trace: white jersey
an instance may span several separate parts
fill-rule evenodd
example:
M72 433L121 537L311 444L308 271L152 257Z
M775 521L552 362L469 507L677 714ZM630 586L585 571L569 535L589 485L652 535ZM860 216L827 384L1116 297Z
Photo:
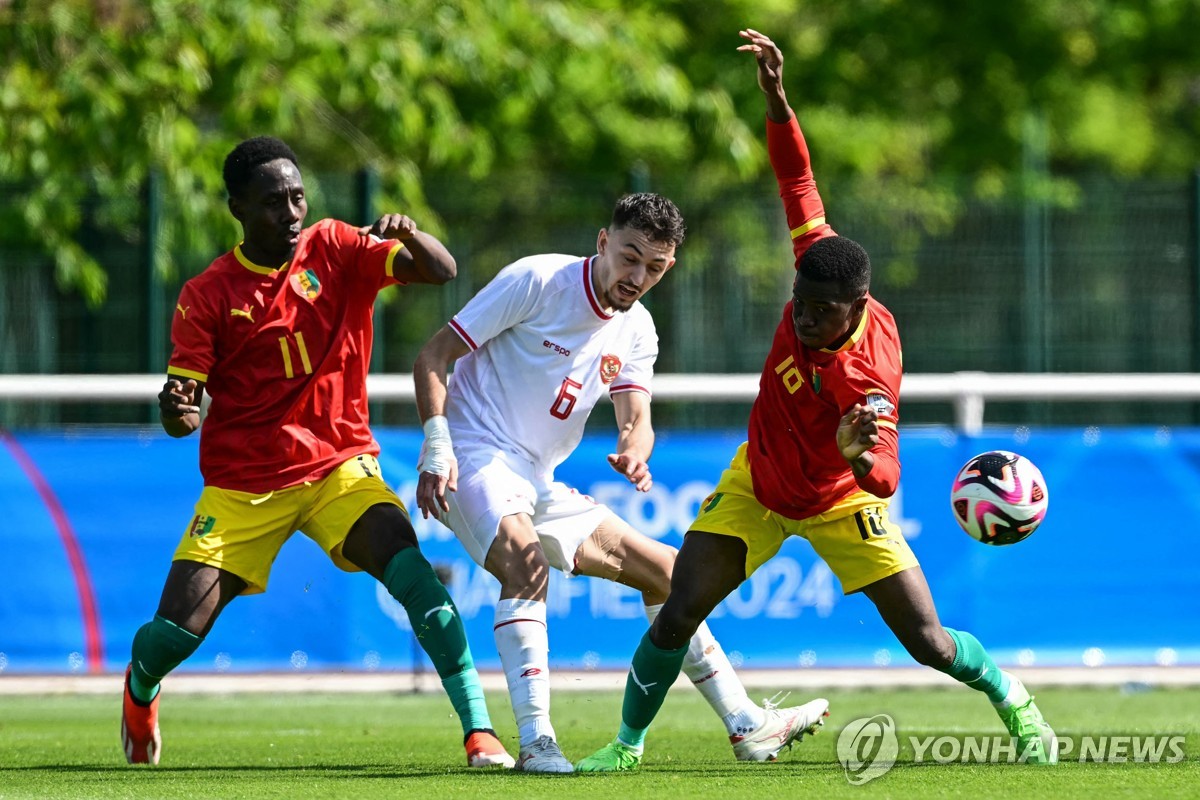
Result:
M449 323L472 351L456 362L449 386L447 417L455 444L483 438L509 451L526 456L548 475L571 453L581 440L588 415L604 393L639 391L648 395L659 344L651 315L639 301L626 312L607 313L598 301L592 283L592 258L555 254L526 257L505 267Z

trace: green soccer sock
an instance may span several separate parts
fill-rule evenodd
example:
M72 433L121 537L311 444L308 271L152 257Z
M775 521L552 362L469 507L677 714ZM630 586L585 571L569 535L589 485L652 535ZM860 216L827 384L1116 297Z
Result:
M678 676L688 649L687 644L676 650L662 650L653 644L647 630L634 654L626 685L622 710L622 724L617 738L634 749L642 747L647 730L660 709L668 691Z
M144 703L150 703L158 693L162 679L196 651L204 640L156 614L150 622L142 626L136 633L133 641L130 676L130 691L137 700Z
M944 628L956 645L956 653L953 662L944 672L957 680L974 689L984 692L992 703L998 703L1004 700L1008 692L1010 680L1000 669L975 636L967 632Z
M492 727L478 675L475 669L462 622L450 597L429 563L416 547L407 547L395 555L385 569L383 582L388 591L406 610L415 635L432 662L460 719L464 732Z
M441 682L456 712L459 716L464 736L468 735L475 730L493 729L486 706L486 702L478 674L475 668L471 667L455 675L443 678Z

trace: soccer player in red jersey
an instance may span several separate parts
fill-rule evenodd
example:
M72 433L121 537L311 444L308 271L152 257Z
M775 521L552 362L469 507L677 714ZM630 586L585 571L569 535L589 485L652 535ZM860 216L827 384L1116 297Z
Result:
M159 398L161 424L169 435L182 438L201 428L200 401L206 389L212 401L201 431L199 464L205 485L173 559L155 617L136 632L126 676L121 740L129 763L159 763L161 743L157 721L160 681L198 648L225 606L238 595L265 592L272 563L286 540L297 530L314 540L342 570L368 572L404 606L462 722L469 766L514 765L495 736L460 618L446 590L421 552L403 503L383 479L376 457L380 450L369 429L366 384L372 340L372 309L379 289L397 283L442 284L456 277L456 262L442 244L402 214L389 214L362 229L328 218L304 229L307 203L296 156L284 142L271 137L255 137L235 146L223 165L230 212L242 225L244 241L185 284L175 309L168 377Z
M781 51L766 35L743 29L741 51L756 55L759 85L766 97L768 148L791 230L797 270L792 298L775 333L751 413L748 442L742 445L693 523L676 558L669 597L635 653L626 687L618 738L576 766L579 771L633 770L640 763L646 732L676 678L691 635L718 603L776 553L787 536L804 536L839 579L846 593L863 591L913 658L987 694L1027 761L1049 763L1056 759L1054 735L1020 681L999 669L974 635L941 626L928 585L913 553L886 511L899 480L897 409L902 368L900 343L892 315L869 293L870 265L866 252L857 243L836 234L828 224L810 166L807 145L783 91ZM819 727L819 718L771 744L775 752Z

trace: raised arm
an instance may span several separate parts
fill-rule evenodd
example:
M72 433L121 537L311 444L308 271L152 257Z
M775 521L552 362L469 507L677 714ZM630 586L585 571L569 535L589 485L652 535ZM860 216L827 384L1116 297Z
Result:
M404 248L397 253L392 274L399 280L406 283L425 283L438 285L446 283L456 277L457 268L455 259L437 238L418 229L415 221L403 214L388 214L383 216L372 225L359 228L359 236L373 235L383 239L396 239L403 243Z
M752 29L739 30L739 36L749 41L737 49L741 52L750 52L755 55L758 69L758 83L766 98L768 119L779 124L787 123L794 115L788 104L783 85L783 59L781 51L770 38Z
M796 265L812 243L835 233L826 223L824 207L813 176L807 144L794 113L788 104L783 84L783 56L778 46L768 36L747 28L738 34L749 42L739 47L738 51L754 53L756 59L758 82L765 96L767 108L767 135L768 149L785 209L792 240Z

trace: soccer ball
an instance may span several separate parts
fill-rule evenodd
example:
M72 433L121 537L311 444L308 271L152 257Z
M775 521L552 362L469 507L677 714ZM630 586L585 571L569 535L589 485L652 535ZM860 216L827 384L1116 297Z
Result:
M954 517L965 532L975 539L989 545L1010 545L1030 536L1044 519L1048 505L1048 492L1041 471L1026 457L1007 451L996 450L983 453L971 458L959 471L953 482L951 501Z

